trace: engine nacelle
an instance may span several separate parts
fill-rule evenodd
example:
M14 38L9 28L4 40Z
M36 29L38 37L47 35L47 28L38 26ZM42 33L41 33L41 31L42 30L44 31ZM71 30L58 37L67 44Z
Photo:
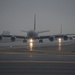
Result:
M3 38L0 34L0 40L4 39Z
M52 43L54 41L54 37L52 36L50 36L49 39Z
M68 36L66 35L64 36L63 37L63 38L65 41L68 40Z
M13 43L16 39L16 37L14 36L13 37L12 35L11 40Z

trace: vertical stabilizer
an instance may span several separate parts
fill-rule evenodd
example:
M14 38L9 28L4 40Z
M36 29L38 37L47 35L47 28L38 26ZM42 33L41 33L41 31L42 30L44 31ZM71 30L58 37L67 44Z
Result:
M34 31L36 31L36 14L34 14Z

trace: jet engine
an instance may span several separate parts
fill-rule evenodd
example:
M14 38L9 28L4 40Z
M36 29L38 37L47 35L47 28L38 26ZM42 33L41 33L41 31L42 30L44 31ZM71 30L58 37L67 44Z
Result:
M0 35L0 39L1 41L3 37Z
M66 35L64 36L63 37L63 38L65 41L68 40L68 36Z
M54 41L54 37L52 36L50 36L49 39L52 43Z
M16 37L14 36L13 37L12 35L11 40L13 43L16 39Z

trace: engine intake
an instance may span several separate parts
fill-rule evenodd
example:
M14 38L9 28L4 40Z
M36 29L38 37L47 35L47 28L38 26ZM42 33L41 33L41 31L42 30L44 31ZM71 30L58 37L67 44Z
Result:
M68 36L65 35L63 38L64 40L68 40Z
M11 36L11 40L13 43L16 39L17 38L13 36L12 38Z
M52 37L49 37L49 39L52 43L54 41L54 37L50 36Z

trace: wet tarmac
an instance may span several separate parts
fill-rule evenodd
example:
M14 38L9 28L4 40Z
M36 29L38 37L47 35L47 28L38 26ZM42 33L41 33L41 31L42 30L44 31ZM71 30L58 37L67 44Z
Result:
M74 43L62 45L61 47L57 46L58 45L52 46L54 45L50 46L42 46L33 48L33 50L29 50L25 47L24 46L20 47L1 47L0 50L0 75L75 75L75 43L73 42Z
M51 62L53 63L47 62L4 62L0 63L0 75L75 75L75 63L62 63L60 62L61 63L56 62L58 63L55 63Z

